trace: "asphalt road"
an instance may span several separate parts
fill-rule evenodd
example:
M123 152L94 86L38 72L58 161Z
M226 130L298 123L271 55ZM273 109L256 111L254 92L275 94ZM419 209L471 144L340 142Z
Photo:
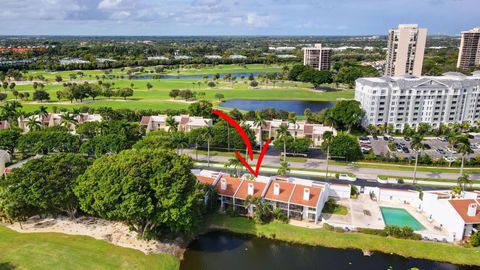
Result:
M350 166L336 165L329 165L329 171L344 172L351 172L361 179L369 179L373 180L377 178L378 175L382 175L395 176L405 178L409 178L413 177L413 171L397 170L388 169L388 170L376 168L362 168ZM308 159L306 163L300 162L289 162L291 169L322 170L323 171L327 170L326 160L322 159ZM417 171L417 178L444 179L450 179L455 180L460 177L460 173L434 172ZM262 165L279 167L280 155L272 156L267 154L264 158ZM211 162L225 163L233 157L221 156L211 156L210 159ZM207 155L198 154L198 161L207 162ZM473 180L480 180L480 174L470 174L470 178ZM184 153L191 155L194 159L196 156L192 150L184 150ZM256 164L256 160L255 160L250 163Z

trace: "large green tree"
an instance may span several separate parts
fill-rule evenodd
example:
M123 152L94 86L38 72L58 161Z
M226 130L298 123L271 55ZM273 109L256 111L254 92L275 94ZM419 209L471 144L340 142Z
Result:
M329 151L332 158L337 159L342 159L348 161L354 161L362 158L362 153L356 137L353 136L346 133L341 132L331 140Z
M100 135L88 140L82 144L80 148L80 152L85 154L94 155L97 157L107 154L118 153L123 150L127 149L132 145L128 141L125 136L116 134L109 134L107 135Z
M42 130L33 131L23 134L18 140L17 146L19 151L23 152L43 154L47 154L50 152L78 152L80 145L80 141L79 137L71 134L63 127L53 127Z
M59 153L29 161L21 167L15 169L4 179L0 183L0 212L7 218L13 221L21 221L30 216L36 214L66 214L72 217L76 215L78 210L78 202L73 190L77 177L84 172L92 161L75 154L65 153Z
M351 131L352 127L358 124L364 115L365 113L361 108L359 102L355 100L339 100L332 108L328 109L325 113L325 118L327 118L334 123L335 127L342 130L346 130L349 132Z
M96 215L106 219L122 221L127 223L144 237L151 237L163 234L174 235L192 233L202 219L202 213L204 206L202 199L204 195L203 185L197 181L195 176L191 172L193 165L192 159L185 155L178 155L168 150L133 150L125 150L118 154L103 156L95 161L78 180L75 193L78 197L82 210L92 215Z

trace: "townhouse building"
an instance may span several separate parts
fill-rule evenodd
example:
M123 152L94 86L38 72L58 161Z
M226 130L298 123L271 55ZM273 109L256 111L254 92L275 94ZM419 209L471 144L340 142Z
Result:
M407 124L416 129L420 123L426 123L436 128L442 123L446 124L468 122L473 124L480 120L480 72L475 72L470 76L455 72L448 72L440 76L428 76L416 77L412 76L390 77L360 78L356 80L355 99L360 102L365 114L361 124L366 127L371 124L375 126L392 124L395 130L401 131Z
M278 137L278 130L282 125L286 125L291 135L297 138L308 138L312 140L314 146L319 146L323 141L323 134L327 131L332 131L336 135L337 131L333 127L325 126L321 124L309 124L305 121L298 121L294 124L286 120L272 119L274 120L267 120L262 126L258 126L252 121L245 121L245 122L255 134L256 141L259 142L262 137L264 138L267 137L273 140Z
M70 130L74 132L76 128L76 124L81 124L87 122L92 122L97 121L99 122L103 120L102 116L98 114L93 114L83 113L79 114L74 117L75 123L71 122L67 124L64 120L64 115L56 113L52 113L44 115L34 115L27 117L18 117L18 124L19 128L23 130L23 132L29 132L33 121L36 122L36 125L41 126L51 127L56 126L66 126Z
M270 203L274 209L279 208L291 219L318 223L320 216L325 203L329 197L340 194L350 197L350 185L338 185L338 193L332 192L330 188L330 184L296 178L272 177L259 176L254 180L232 177L221 174L208 175L207 171L203 170L195 173L198 181L208 185L215 186L217 190L221 209L225 209L230 206L240 214L250 216L255 212L255 205L246 203L247 198L252 197L259 197L263 202ZM348 188L345 193L343 193Z
M178 131L187 132L191 131L191 130L205 127L214 125L212 119L194 116L184 115L177 116L172 116L177 124ZM140 123L141 126L144 127L147 133L151 131L159 130L163 130L168 131L170 128L167 123L168 115L158 115L156 116L143 116Z

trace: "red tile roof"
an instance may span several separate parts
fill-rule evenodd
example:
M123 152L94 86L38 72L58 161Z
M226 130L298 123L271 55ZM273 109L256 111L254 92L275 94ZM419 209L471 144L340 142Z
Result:
M460 199L458 200L449 200L449 202L465 222L466 223L480 223L480 203L478 200L470 199ZM473 203L477 204L477 209L475 215L476 216L469 216L467 213L469 205L471 204Z
M295 185L295 184L284 181L281 181L275 180L271 182L270 186L269 186L265 195L265 199L278 201L281 202L288 203ZM274 192L274 184L277 183L280 185L280 191L279 195L275 195Z
M4 121L0 121L0 130L7 129L9 126L8 122L5 120Z
M235 195L235 198L244 199L249 195L248 192L248 183L252 183L254 187L254 192L251 196L257 197L261 197L262 194L266 186L266 183L256 181L244 180L241 184L238 190Z
M309 135L313 134L313 125L311 124L305 124L304 127L304 134Z
M148 125L150 121L150 116L143 116L140 123L142 125Z
M316 207L321 195L322 189L318 187L313 187L301 185L296 185L293 191L292 197L291 197L290 202L291 204L304 205L302 206ZM310 191L310 195L309 200L303 200L304 190L307 187Z
M189 121L189 117L187 116L181 116L180 123L182 125L184 125L188 123Z
M224 176L217 182L216 186L218 191L219 196L220 195L232 197L233 197L237 190L243 180L236 178L225 176ZM221 189L221 184L223 179L225 179L227 184L227 186L225 190Z
M211 177L201 176L197 176L197 180L205 184L209 185L213 185L213 184L215 180L215 178Z

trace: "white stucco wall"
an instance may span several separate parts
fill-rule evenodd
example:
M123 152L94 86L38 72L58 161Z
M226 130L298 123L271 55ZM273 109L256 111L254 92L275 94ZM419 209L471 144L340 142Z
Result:
M346 198L350 198L351 188L351 186L349 185L340 185L330 184L329 193L328 197L329 196L331 197Z
M463 239L464 225L465 225L463 220L458 214L448 201L447 199L437 199L437 195L428 193L425 193L420 207L424 213L427 217L431 216L433 220L440 224L444 228L447 230L452 238L457 241Z

